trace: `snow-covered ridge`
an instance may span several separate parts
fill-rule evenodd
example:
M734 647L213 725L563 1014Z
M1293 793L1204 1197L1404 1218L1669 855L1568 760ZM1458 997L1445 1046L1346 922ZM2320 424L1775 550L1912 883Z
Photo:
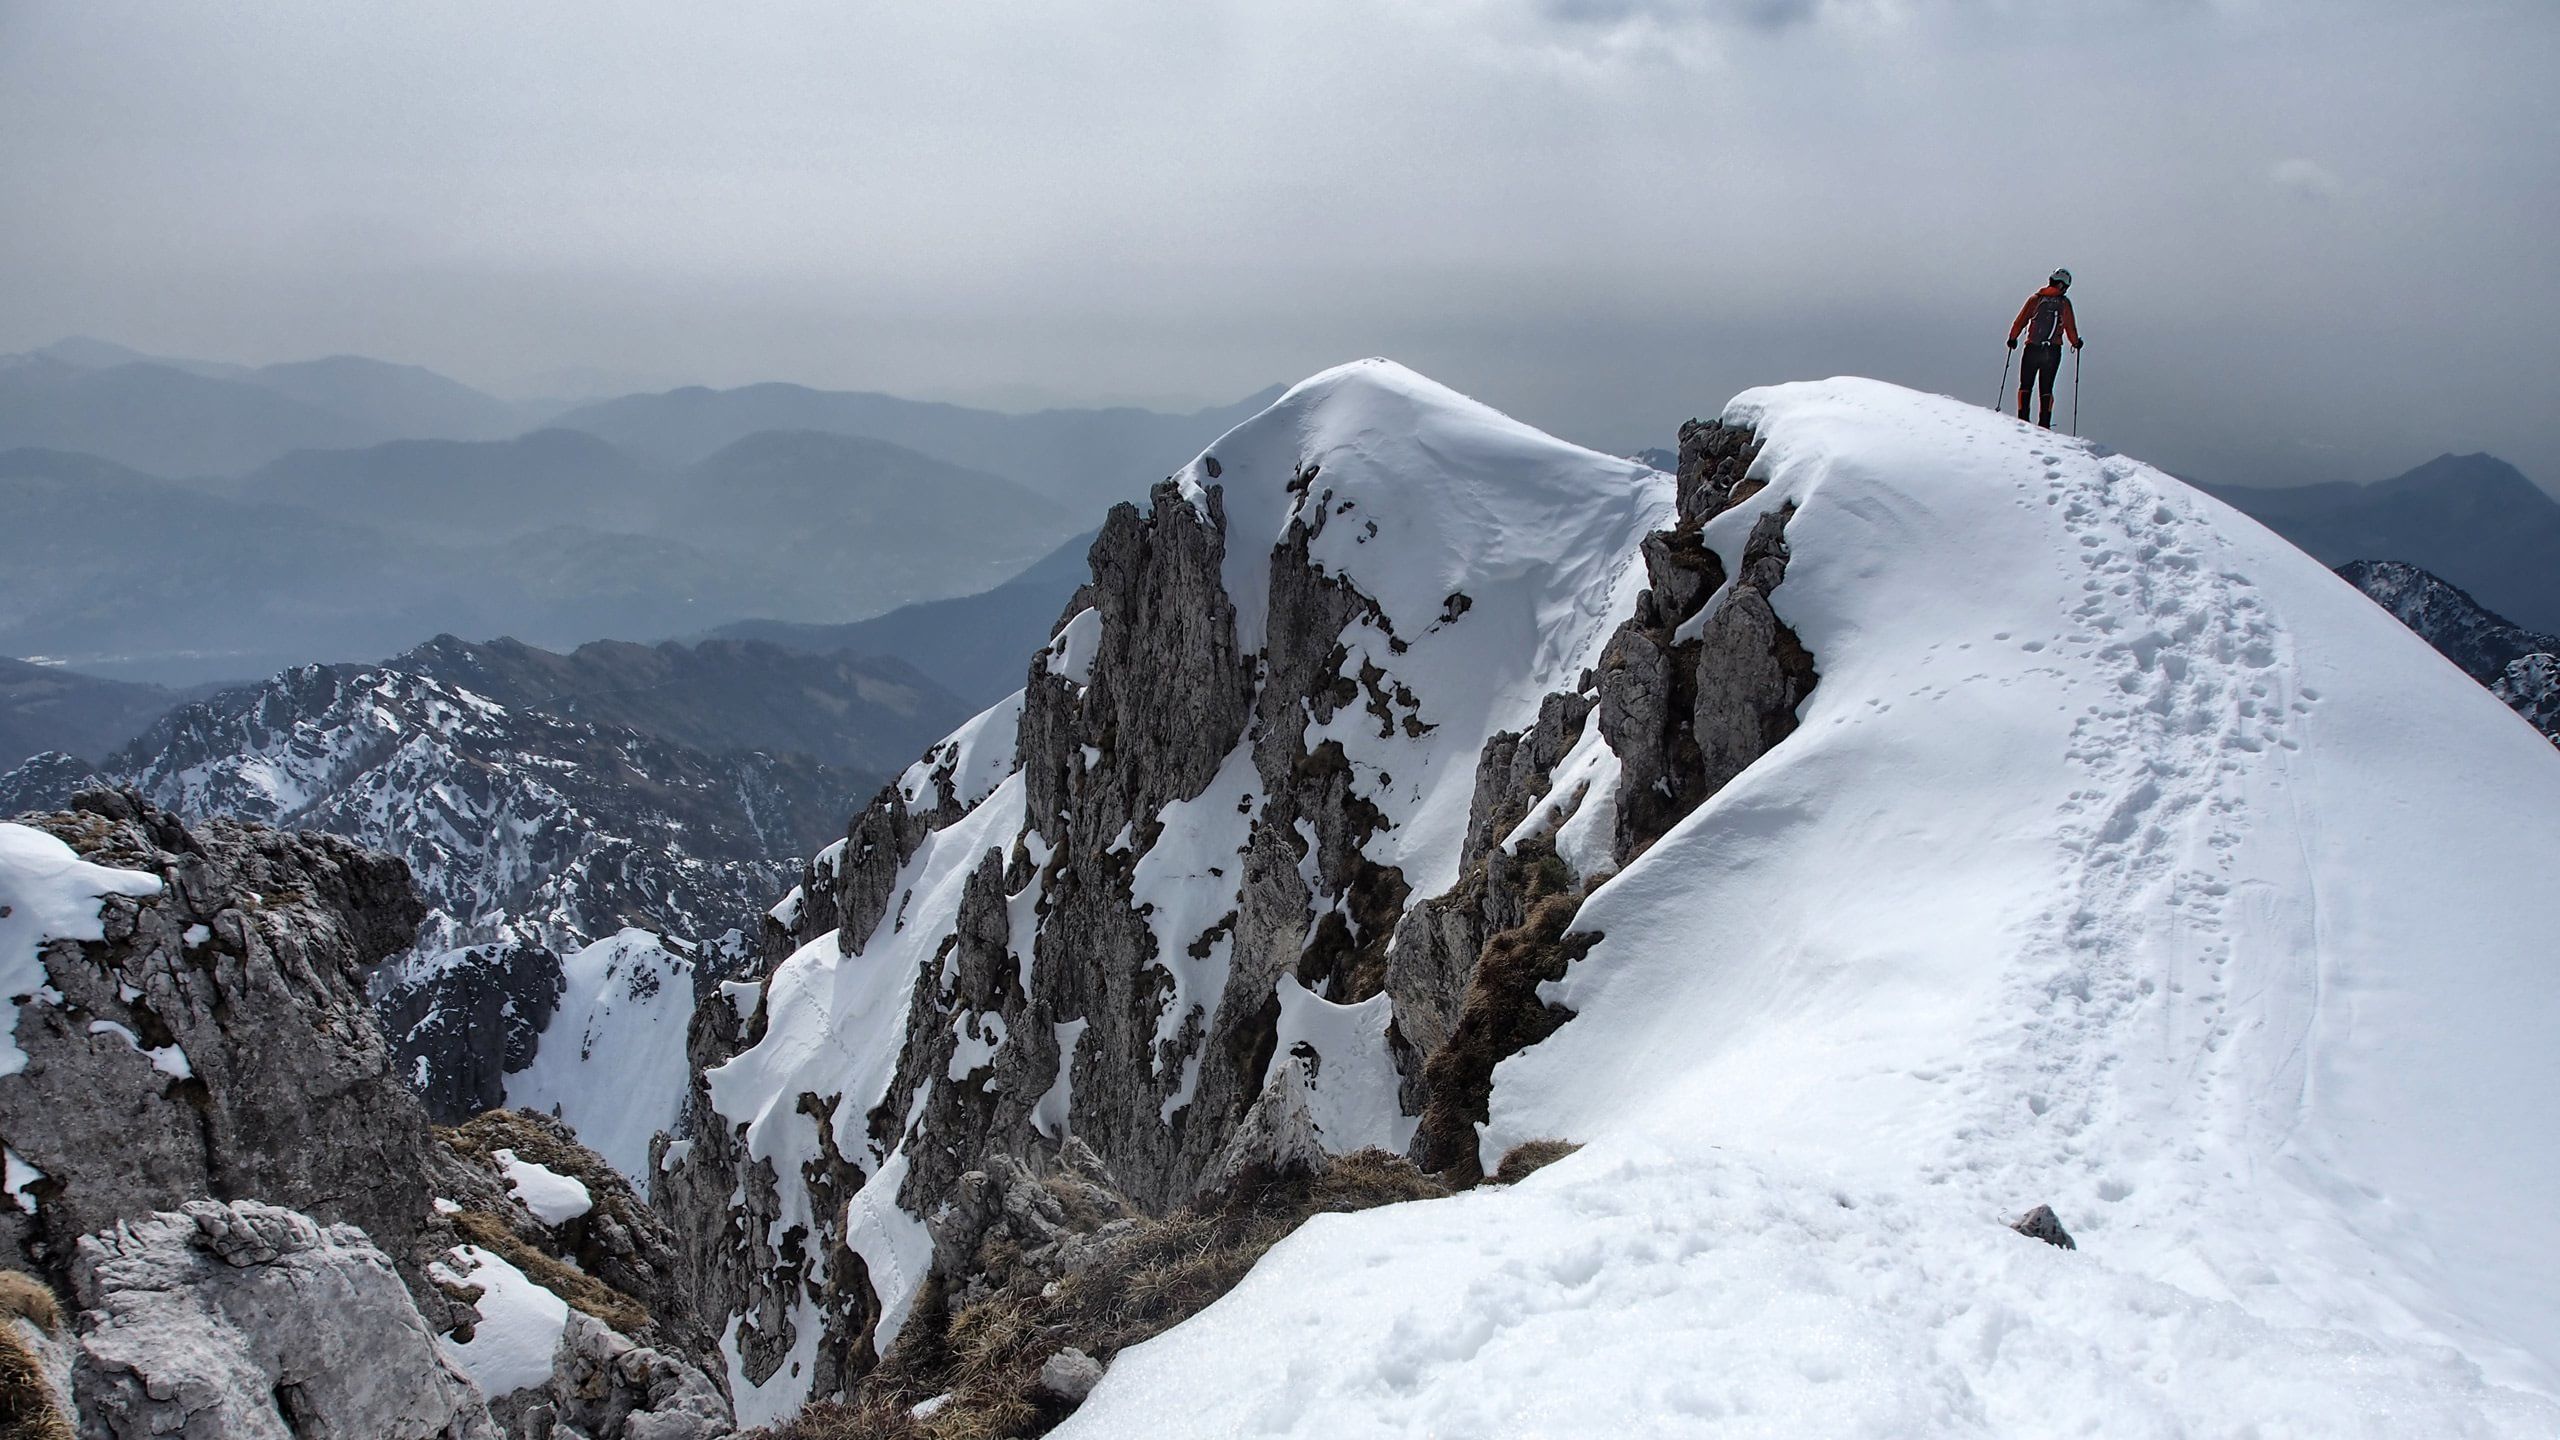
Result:
M1372 603L1341 634L1343 676L1373 665L1383 673L1309 738L1342 743L1360 793L1390 819L1365 852L1378 864L1400 866L1417 896L1437 894L1452 882L1480 747L1494 732L1525 727L1545 693L1572 687L1644 582L1636 544L1671 518L1671 478L1639 462L1598 454L1556 439L1388 360L1370 359L1326 371L1293 387L1267 413L1228 434L1174 478L1187 502L1207 514L1213 487L1225 517L1224 591L1235 602L1239 645L1249 654L1269 651L1270 568L1296 525L1308 532L1304 560L1319 573L1347 581Z
M2560 971L2532 902L2560 854L2560 768L2548 745L2318 564L2225 506L2140 463L1943 398L1849 380L1748 392L1725 415L1759 433L1761 488L1704 532L1730 575L1759 523L1790 508L1786 579L1769 600L1822 666L1796 732L1596 890L1573 923L1602 937L1545 993L1575 1017L1497 1070L1483 1149L1557 1136L1586 1148L1521 1186L1310 1224L1206 1315L1122 1357L1062 1435L1430 1433L2153 1434L2549 1434L2560 1422L2560 1246L2541 1219L2560 1180L2560 1136L2543 1119L2560 1096ZM2001 1221L2051 1202L2081 1239L2068 1254L2009 1233Z
M1118 510L1094 547L1095 580L1027 671L1029 686L938 745L854 824L839 874L809 873L784 925L798 944L774 971L742 1054L715 1054L674 1188L727 1197L765 1164L786 1180L762 1229L856 1249L876 1295L875 1348L891 1342L935 1255L923 1221L972 1154L1088 1138L1140 1193L1178 1198L1269 1085L1297 1086L1328 1147L1402 1146L1412 1137L1379 962L1405 904L1453 883L1486 739L1533 723L1546 696L1576 687L1645 580L1637 543L1673 511L1669 476L1558 442L1393 364L1372 360L1316 376L1222 439L1156 491L1152 513ZM818 1368L865 1314L770 1247L743 1257L791 1301L742 1315L728 1342L743 1417L778 1414L830 1381ZM840 1158L860 1182L852 1195L793 1182Z

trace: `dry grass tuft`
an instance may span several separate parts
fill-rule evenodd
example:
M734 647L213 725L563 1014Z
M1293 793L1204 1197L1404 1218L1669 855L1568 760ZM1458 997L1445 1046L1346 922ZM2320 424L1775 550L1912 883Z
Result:
M54 1291L40 1279L19 1271L0 1269L0 1317L24 1317L49 1335L59 1335L63 1327L63 1317L59 1301Z
M866 1379L852 1404L814 1405L790 1422L746 1437L751 1440L988 1440L1043 1435L1074 1408L1038 1389L1040 1365L1063 1348L1078 1348L1104 1362L1196 1314L1236 1285L1267 1251L1313 1216L1448 1195L1450 1191L1397 1155L1371 1150L1335 1158L1323 1172L1205 1199L1161 1219L1143 1219L1090 1269L1052 1279L1039 1273L1018 1273L988 1296L953 1312L937 1295L922 1296L890 1357ZM944 1393L952 1397L925 1418L914 1416L913 1406Z
M73 1440L74 1433L46 1377L43 1365L15 1325L0 1319L0 1440Z
M636 1335L651 1322L647 1309L629 1295L532 1247L516 1235L501 1217L477 1210L465 1210L450 1217L454 1226L469 1242L500 1256L533 1280L578 1309L625 1335Z
M1503 1156L1494 1172L1488 1179L1496 1184L1512 1184L1578 1151L1582 1147L1577 1143L1553 1139L1541 1139L1524 1142L1514 1147Z

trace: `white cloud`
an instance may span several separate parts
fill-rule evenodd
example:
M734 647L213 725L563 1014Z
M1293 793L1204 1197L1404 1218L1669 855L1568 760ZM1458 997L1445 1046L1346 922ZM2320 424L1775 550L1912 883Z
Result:
M2293 158L2280 161L2270 168L2269 179L2277 187L2304 197L2325 202L2342 198L2346 192L2345 183L2332 171L2316 161L2304 158Z

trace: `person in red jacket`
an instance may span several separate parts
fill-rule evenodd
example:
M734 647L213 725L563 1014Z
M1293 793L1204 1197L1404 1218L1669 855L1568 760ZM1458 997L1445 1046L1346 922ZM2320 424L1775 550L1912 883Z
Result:
M2054 406L2054 389L2061 363L2061 342L2066 339L2076 351L2083 343L2067 292L2073 278L2067 269L2056 269L2049 278L2049 284L2029 297L2013 322L2006 341L2010 349L2017 350L2022 332L2028 339L2017 397L2017 418L2027 420L2030 391L2041 387L2041 426L2051 429Z

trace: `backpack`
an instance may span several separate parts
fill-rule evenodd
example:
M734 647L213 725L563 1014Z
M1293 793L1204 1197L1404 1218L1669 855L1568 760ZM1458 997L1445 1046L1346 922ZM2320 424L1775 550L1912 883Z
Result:
M2064 297L2057 293L2040 293L2036 300L2036 307L2027 330L2028 343L2041 345L2058 343L2065 303Z

